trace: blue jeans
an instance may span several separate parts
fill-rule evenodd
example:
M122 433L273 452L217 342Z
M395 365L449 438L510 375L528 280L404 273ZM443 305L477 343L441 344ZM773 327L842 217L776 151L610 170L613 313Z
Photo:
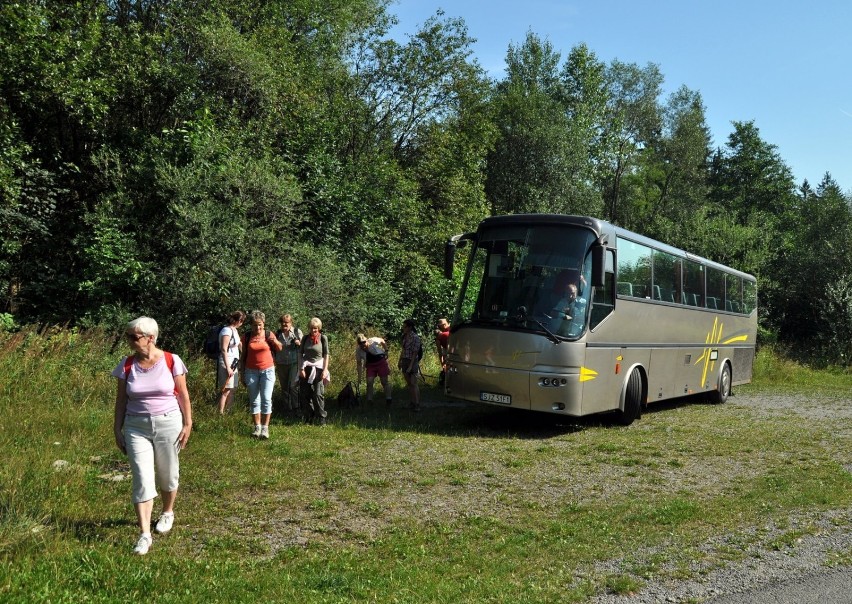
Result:
M245 368L245 380L248 393L250 408L252 414L262 414L267 415L272 413L272 397L275 380L275 366L262 370Z

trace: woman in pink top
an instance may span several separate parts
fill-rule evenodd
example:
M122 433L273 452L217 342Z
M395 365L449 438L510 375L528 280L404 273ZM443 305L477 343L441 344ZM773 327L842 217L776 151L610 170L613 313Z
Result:
M174 519L173 510L179 482L179 453L187 444L192 428L192 411L186 383L187 368L178 356L157 348L158 327L156 321L147 317L140 317L128 323L125 335L133 354L123 359L111 374L118 379L115 407L114 430L115 440L119 449L128 456L133 479L132 496L140 532L134 551L138 555L145 555L153 543L150 526L154 499L159 491L162 497L162 513L156 524L156 531L162 534L171 530Z

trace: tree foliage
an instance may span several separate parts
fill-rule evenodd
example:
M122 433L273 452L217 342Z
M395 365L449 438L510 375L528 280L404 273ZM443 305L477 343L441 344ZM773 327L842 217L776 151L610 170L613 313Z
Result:
M602 61L582 43L563 55L533 31L507 51L505 77L492 82L472 57L472 40L463 21L437 13L403 41L387 37L394 20L388 0L297 0L285 3L254 0L88 0L73 3L45 0L0 4L0 272L3 309L19 320L113 326L140 312L157 316L172 342L195 344L205 324L236 308L294 313L300 323L317 314L333 329L370 325L389 333L408 315L428 322L451 312L456 281L441 277L442 245L448 235L470 230L488 213L559 212L598 216L758 275L763 331L829 362L849 363L849 281L852 274L851 198L827 175L814 191L806 181L797 190L789 168L753 122L735 122L725 146L712 150L701 93L681 87L662 100L663 76L659 66Z

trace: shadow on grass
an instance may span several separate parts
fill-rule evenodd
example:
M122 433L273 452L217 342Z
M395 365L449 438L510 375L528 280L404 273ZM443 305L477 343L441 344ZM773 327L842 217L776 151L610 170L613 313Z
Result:
M492 438L516 438L545 439L576 433L590 429L623 429L615 420L613 413L604 413L581 417L572 417L512 408L507 408L450 399L437 390L424 388L421 393L422 409L417 414L410 409L407 398L395 401L389 408L380 400L369 403L362 401L358 406L342 409L333 400L327 403L330 424L352 425L367 429L386 429L458 436L465 435ZM692 395L654 403L643 409L643 415L650 415L693 405L711 405L703 395ZM301 421L284 419L285 423Z

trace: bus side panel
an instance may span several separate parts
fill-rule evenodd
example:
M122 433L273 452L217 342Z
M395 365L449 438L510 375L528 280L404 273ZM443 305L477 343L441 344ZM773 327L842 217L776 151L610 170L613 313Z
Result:
M628 377L625 373L627 369L638 365L645 368L646 373L650 362L651 354L650 349L634 348L618 348L590 347L587 351L585 371L580 372L585 373L590 377L584 382L583 401L583 414L595 413L619 409L622 389ZM590 374L589 370L595 371L595 375Z
M755 350L752 346L747 348L736 348L733 350L732 363L732 385L739 385L751 382L753 375L752 373Z
M683 395L683 388L678 392L678 384L685 383L684 376L684 352L677 348L656 348L651 351L650 364L648 368L648 403ZM686 373L695 373L686 365Z
M597 413L617 409L619 405L619 398L620 386L624 378L619 374L621 365L618 359L623 354L623 349L616 347L588 347L586 354L586 361L584 367L581 371L585 376L583 383L582 414Z

